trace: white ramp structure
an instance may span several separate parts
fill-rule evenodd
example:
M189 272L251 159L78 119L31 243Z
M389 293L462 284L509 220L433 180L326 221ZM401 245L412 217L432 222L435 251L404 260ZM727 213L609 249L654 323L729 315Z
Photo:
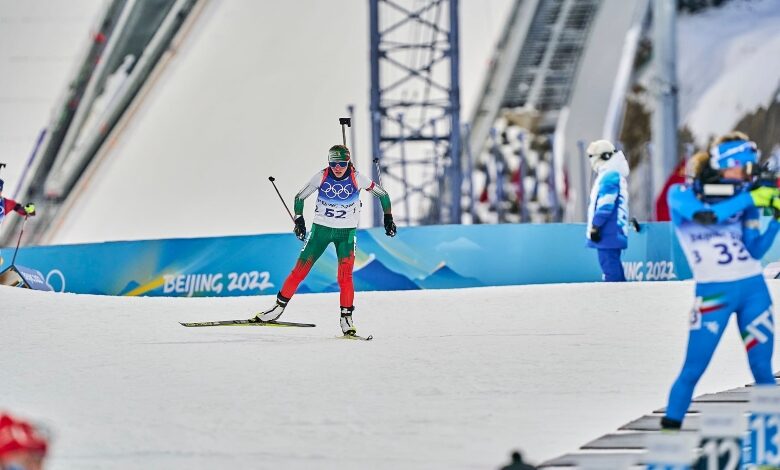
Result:
M258 2L254 0L196 0L144 86L67 193L59 191L63 179L41 173L38 180L26 186L35 192L40 217L28 223L24 242L46 244L184 236L208 236L290 231L292 226L267 178L274 176L288 204L303 182L326 165L325 150L342 139L337 117L345 115L347 104L355 105L354 133L356 162L360 171L370 171L368 108L369 89L368 46L368 6L364 0L351 0L338 9L328 2ZM463 97L471 102L488 55L512 0L490 0L462 3L462 61ZM6 245L18 231L8 223L0 238ZM121 90L121 73L105 83L108 90ZM80 152L63 152L61 169L68 169L70 157L80 157ZM371 212L365 204L363 226L370 225ZM85 115L83 129L97 129L89 118ZM86 138L72 138L78 148L89 142ZM120 71L125 55L110 72ZM307 204L305 216L309 222L312 204ZM131 75L136 66L128 64Z
M628 2L617 0L603 0L603 4L594 20L587 46L582 57L578 76L566 114L565 123L559 131L563 137L558 148L561 158L557 158L567 166L568 178L573 189L570 194L573 198L567 212L567 221L585 221L587 198L590 188L590 167L581 148L590 141L604 138L614 142L617 138L622 120L623 105L627 89L630 82L635 55L643 24L648 13L649 4L647 0Z
M83 99L95 105L90 113L76 111L71 117L75 127L58 135L65 147L43 150L21 193L39 203L39 217L29 222L25 235L27 243L66 243L173 236L210 236L290 230L290 222L267 179L274 175L285 199L290 200L302 182L325 164L324 149L342 139L336 118L345 114L347 104L355 104L355 153L358 169L367 172L371 164L367 143L368 71L355 64L368 64L368 11L364 1L343 14L334 14L331 7L315 1L303 8L285 2L271 9L261 1L154 0L165 4L169 15L158 17L162 29L172 23L167 46L156 61L145 60L143 55L116 54L110 66L94 71L100 82L82 82ZM582 220L589 175L577 147L578 141L613 136L619 124L624 93L630 77L633 54L648 7L648 0L627 3L616 0L519 0L513 3L463 4L463 101L478 104L463 114L472 116L471 157L489 159L488 166L498 163L495 128L506 113L512 114L546 141L550 151L546 170L521 156L523 175L533 169L548 187L537 190L559 200L567 180L570 205L560 204L545 221ZM482 10L507 13L506 28L469 36ZM474 101L475 75L483 74L484 55L470 54L500 36L480 98ZM116 0L106 4L114 27L133 23L132 7L147 3ZM126 104L128 83L144 68L149 76ZM0 235L0 241L9 246L17 231L11 218ZM127 105L120 117L111 111L118 101ZM312 45L312 37L327 37L327 43ZM365 210L363 225L370 225L370 210ZM516 221L537 221L527 216Z
M636 49L648 12L648 0L625 2L618 0L552 0L548 1L518 0L510 14L483 86L483 91L471 116L471 130L468 149L483 177L486 196L496 217L477 213L480 222L527 222L582 221L590 179L578 142L603 138L614 140L621 124L624 98L631 76ZM563 204L564 193L568 193L568 204ZM544 214L537 218L533 212Z

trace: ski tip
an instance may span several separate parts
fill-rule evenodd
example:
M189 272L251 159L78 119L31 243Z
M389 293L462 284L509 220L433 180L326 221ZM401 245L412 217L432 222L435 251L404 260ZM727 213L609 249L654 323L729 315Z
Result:
M370 335L366 337L354 334L342 334L335 337L338 338L349 340L371 341L373 339L373 335Z

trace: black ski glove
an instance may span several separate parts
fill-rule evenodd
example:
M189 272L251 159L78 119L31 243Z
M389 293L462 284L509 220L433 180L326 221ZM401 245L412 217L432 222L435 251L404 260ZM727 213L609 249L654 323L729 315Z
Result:
M397 228L393 221L393 217L392 214L384 214L384 226L387 236L391 237L395 236L397 232Z
M304 219L302 215L298 215L295 219L295 225L294 232L296 236L299 240L304 241L306 237L306 227Z
M702 210L704 211L699 211L693 214L693 220L698 223L704 225L711 225L717 223L717 218L714 212L709 210Z
M600 228L596 226L592 226L589 232L589 238L592 242L597 243L601 241L601 237Z

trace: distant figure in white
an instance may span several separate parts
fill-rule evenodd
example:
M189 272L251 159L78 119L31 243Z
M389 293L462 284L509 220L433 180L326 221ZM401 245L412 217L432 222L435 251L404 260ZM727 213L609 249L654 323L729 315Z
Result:
M597 176L592 188L588 210L587 239L587 246L597 249L599 263L601 267L604 281L611 282L625 282L625 277L621 260L621 251L627 248L629 227L627 179L629 172L628 163L622 151L616 149L612 143L606 140L597 140L589 144L587 151L590 164Z

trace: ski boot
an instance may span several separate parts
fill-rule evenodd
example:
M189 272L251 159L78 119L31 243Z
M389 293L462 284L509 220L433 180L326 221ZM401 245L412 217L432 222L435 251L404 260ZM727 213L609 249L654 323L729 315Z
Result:
M340 323L342 331L345 336L356 336L356 329L352 317L352 312L354 311L354 307L341 307L341 314Z
M661 426L661 431L665 433L675 432L680 430L682 426L682 422L668 418L667 416L662 417L660 422Z
M276 301L273 307L265 311L259 313L254 317L253 322L268 322L276 320L281 316L289 300L278 293Z

